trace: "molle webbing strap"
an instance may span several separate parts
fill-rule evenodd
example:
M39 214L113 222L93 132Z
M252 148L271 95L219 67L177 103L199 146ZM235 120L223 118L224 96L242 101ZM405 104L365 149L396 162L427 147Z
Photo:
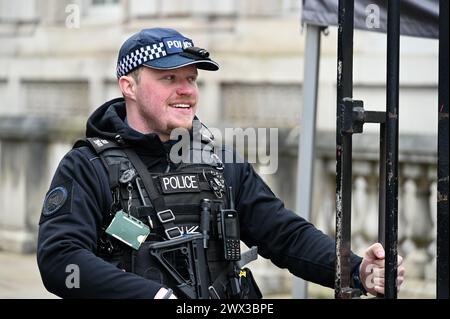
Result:
M164 227L166 236L170 239L181 237L181 232L179 228L175 225L175 216L170 208L169 210L165 203L164 197L158 193L151 177L149 173L147 168L142 161L138 156L135 151L129 148L124 148L123 150L137 171L143 182L145 188L156 211L156 214L158 219Z

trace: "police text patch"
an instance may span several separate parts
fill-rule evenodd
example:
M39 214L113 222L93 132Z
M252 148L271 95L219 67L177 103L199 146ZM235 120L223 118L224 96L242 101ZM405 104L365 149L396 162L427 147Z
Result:
M173 193L192 192L201 192L200 187L199 178L197 174L176 174L171 175L165 175L161 176L159 180L162 191L165 194Z
M183 52L184 49L188 47L192 47L193 46L193 42L189 39L183 37L175 36L173 37L167 37L162 39L165 47L166 49L167 54L171 54L176 53Z

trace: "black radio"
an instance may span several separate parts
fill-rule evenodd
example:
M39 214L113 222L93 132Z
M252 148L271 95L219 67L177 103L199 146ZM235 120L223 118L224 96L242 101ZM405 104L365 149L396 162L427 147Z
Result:
M238 215L235 210L228 209L226 210L221 210L220 213L221 217L220 218L221 230L223 239L224 251L224 256L226 260L240 260L240 243L239 228Z
M229 205L230 209L220 209L218 213L217 220L218 224L219 236L223 241L224 252L224 256L225 260L240 260L241 256L240 251L240 239L239 220L237 211L234 208L234 203L232 197L232 191L230 186L228 192Z

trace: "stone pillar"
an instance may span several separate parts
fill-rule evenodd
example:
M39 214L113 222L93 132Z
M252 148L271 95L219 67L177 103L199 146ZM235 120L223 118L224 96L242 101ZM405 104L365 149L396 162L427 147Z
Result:
M4 250L22 253L29 253L35 251L39 218L44 197L50 182L49 165L52 161L49 151L52 141L62 137L72 140L76 134L67 134L71 127L65 123L55 123L48 119L19 117L0 118L0 250ZM66 131L62 133L64 126Z
M335 172L335 163L334 159L330 159L321 155L316 156L316 164L314 181L313 204L311 211L311 221L316 227L329 236L334 238L335 234L335 184L334 180Z
M352 236L354 237L352 245L352 250L357 253L362 255L367 247L371 244L376 242L378 238L378 179L374 176L375 170L374 171L375 166L369 161L354 161L353 168L353 177L354 175L352 201L353 199L352 220Z
M433 224L430 214L429 198L430 194L430 183L427 179L425 166L409 164L404 164L403 169L403 175L405 179L404 185L402 190L404 193L403 197L404 201L402 213L405 215L408 221L406 229L407 240L403 244L405 255L405 264L408 270L408 276L421 279L425 277L425 269L426 265L429 261L429 257L426 249L432 241L432 236L431 232Z
M29 137L26 131L28 127L20 126L16 127L8 132L5 121L0 122L1 131L5 130L1 136L0 163L1 167L0 174L0 249L4 250L20 252L29 252L33 251L35 247L37 226L36 215L39 215L35 211L39 210L37 202L34 200L39 196L43 199L44 189L43 181L39 178L41 173L46 170L45 164L46 160L46 146L42 142L28 141L24 138ZM26 125L24 121L22 125Z
M425 278L432 281L436 281L436 271L437 263L436 259L437 247L437 241L436 243L437 237L437 183L435 179L431 184L430 189L430 196L429 201L431 214L430 215L433 223L432 232L432 237L433 239L431 243L427 248L427 252L431 259L430 263L426 266L425 273ZM433 170L433 176L429 179L433 180L437 173Z

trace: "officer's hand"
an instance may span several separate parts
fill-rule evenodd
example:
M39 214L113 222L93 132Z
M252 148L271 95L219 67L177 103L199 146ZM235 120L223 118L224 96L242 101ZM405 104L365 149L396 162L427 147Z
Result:
M366 290L372 295L376 295L377 293L384 294L385 272L385 252L383 246L379 243L375 243L366 250L363 260L360 266L360 276L361 282ZM397 282L397 289L400 290L400 287L404 280L405 270L404 266L402 266L403 258L398 255Z
M173 293L171 289L169 293L169 290L163 287L155 294L154 299L177 299L177 298ZM171 293L170 294L170 295L167 294Z

